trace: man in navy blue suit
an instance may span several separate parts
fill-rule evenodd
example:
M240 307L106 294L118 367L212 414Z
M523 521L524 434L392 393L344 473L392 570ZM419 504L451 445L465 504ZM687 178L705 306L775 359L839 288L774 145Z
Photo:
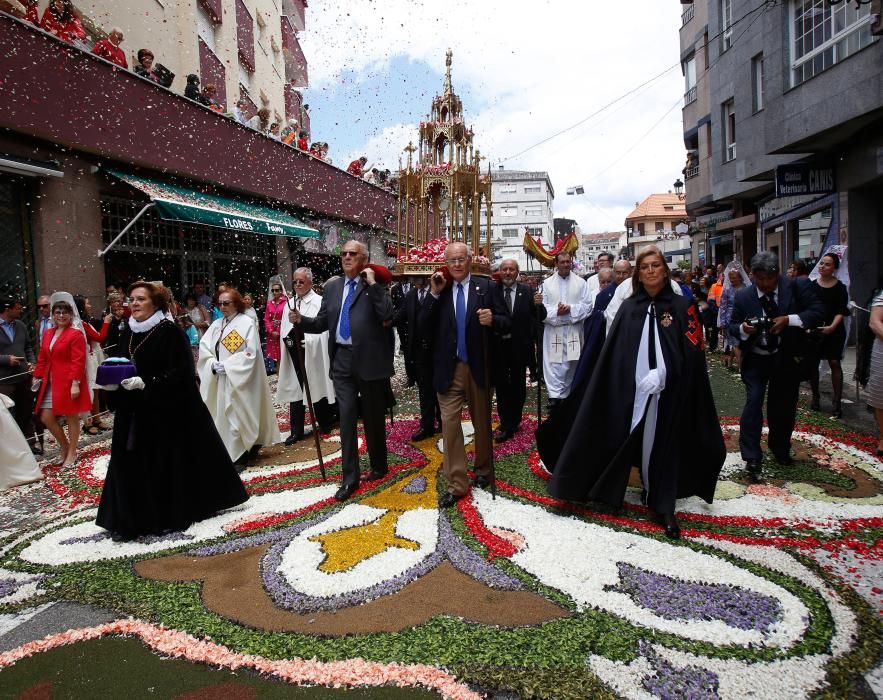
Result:
M791 464L791 435L794 427L801 375L800 363L806 351L805 330L821 325L825 308L807 280L791 279L781 276L778 255L764 250L750 259L754 284L739 291L736 296L730 324L731 335L742 338L742 379L746 387L746 401L740 421L740 450L750 477L755 482L760 480L762 455L760 443L762 426L764 396L767 392L768 444L775 460L782 465Z
M443 470L447 481L447 491L439 500L439 507L449 508L469 491L461 413L464 404L468 406L474 428L475 457L474 461L475 485L485 488L490 482L492 448L488 397L486 382L490 368L485 365L483 335L492 327L496 332L504 334L510 330L510 321L505 309L492 292L491 280L471 276L472 255L466 244L457 242L449 244L444 255L451 278L450 283L439 271L430 278L430 296L421 308L418 319L420 333L428 339L433 349L434 383L442 416L442 430L444 446Z

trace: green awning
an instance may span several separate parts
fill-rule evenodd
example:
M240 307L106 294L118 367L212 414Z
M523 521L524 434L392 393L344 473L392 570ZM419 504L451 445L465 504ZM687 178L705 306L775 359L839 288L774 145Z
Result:
M109 174L144 192L154 203L157 211L162 219L212 226L232 231L306 238L319 238L321 233L288 213L263 205L244 202L219 195L202 193L194 190L141 176L136 176L110 169L105 169Z

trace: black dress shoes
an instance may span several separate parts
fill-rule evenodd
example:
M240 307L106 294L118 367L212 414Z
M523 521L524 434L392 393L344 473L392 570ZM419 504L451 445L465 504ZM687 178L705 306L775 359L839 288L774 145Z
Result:
M485 489L489 486L491 482L489 477L485 475L478 475L472 480L473 485L479 488Z
M494 432L494 439L496 443L502 443L512 438L514 434L512 432L500 429Z
M749 459L746 463L745 467L748 474L749 480L753 483L759 483L761 479L761 464L759 460Z
M790 466L794 464L793 460L790 455L774 455L774 458L777 463L784 466Z
M432 437L435 434L429 430L421 429L414 433L410 438L412 442L418 442Z
M440 508L449 508L453 506L456 502L462 498L462 496L455 495L450 493L446 493L439 498L438 504Z
M388 475L388 471L382 471L371 470L370 472L363 476L363 480L371 482L376 481L382 479Z
M295 444L303 438L303 434L297 435L292 433L290 436L285 439L284 444L287 446L291 446Z
M338 490L335 494L334 498L339 502L345 501L358 489L359 485L358 483L352 483L348 484L343 484Z
M665 534L668 538L677 540L680 539L681 534L678 522L674 514L662 514L657 516L657 522L665 528Z

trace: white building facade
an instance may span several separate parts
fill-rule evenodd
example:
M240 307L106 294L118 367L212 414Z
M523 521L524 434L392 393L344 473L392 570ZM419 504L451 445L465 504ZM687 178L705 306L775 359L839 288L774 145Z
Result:
M521 246L526 230L535 239L540 239L544 247L550 248L554 239L553 209L554 191L548 173L544 171L528 171L506 170L501 166L496 170L492 170L492 256L491 261L494 266L504 259L511 258L517 260L521 269L526 269L531 266L537 267L535 260L528 265L527 257Z

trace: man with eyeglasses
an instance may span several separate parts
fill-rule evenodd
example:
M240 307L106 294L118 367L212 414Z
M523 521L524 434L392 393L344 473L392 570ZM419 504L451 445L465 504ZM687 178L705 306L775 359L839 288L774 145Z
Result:
M303 316L296 308L289 313L289 321L301 324L302 331L309 333L329 332L328 350L331 366L331 376L339 409L342 450L343 482L334 499L345 502L358 488L361 480L358 455L357 424L360 408L371 469L364 479L371 481L383 478L388 472L385 422L388 381L394 373L390 329L393 319L393 306L388 292L375 278L374 270L368 266L368 249L362 242L351 240L344 244L341 253L343 275L326 283L319 312L313 317Z
M291 432L284 443L291 446L304 437L305 395L299 363L293 353L298 352L296 334L292 333L293 327L288 312L296 309L303 315L310 317L317 315L321 307L322 297L313 291L313 274L310 268L302 267L295 270L292 280L294 295L290 295L287 301L287 310L282 318L280 332L286 346L279 363L276 403L289 403ZM317 422L321 433L330 433L333 427L335 394L330 374L330 366L328 356L328 335L326 331L320 334L308 333L303 334L303 349L304 365Z
M43 334L51 327L50 298L48 295L41 295L37 301L37 307L40 314L34 324L36 335L37 347L41 347Z
M418 318L419 333L432 345L434 382L442 417L442 431L444 446L443 469L447 483L447 491L439 500L440 508L450 508L469 491L465 443L460 416L464 405L468 406L474 429L475 453L474 459L475 485L484 488L490 484L492 448L487 384L491 368L485 364L483 335L489 327L501 335L510 332L511 322L502 301L493 291L490 279L471 276L472 253L465 243L457 242L448 245L445 254L450 283L440 271L430 277L430 295L421 308Z

